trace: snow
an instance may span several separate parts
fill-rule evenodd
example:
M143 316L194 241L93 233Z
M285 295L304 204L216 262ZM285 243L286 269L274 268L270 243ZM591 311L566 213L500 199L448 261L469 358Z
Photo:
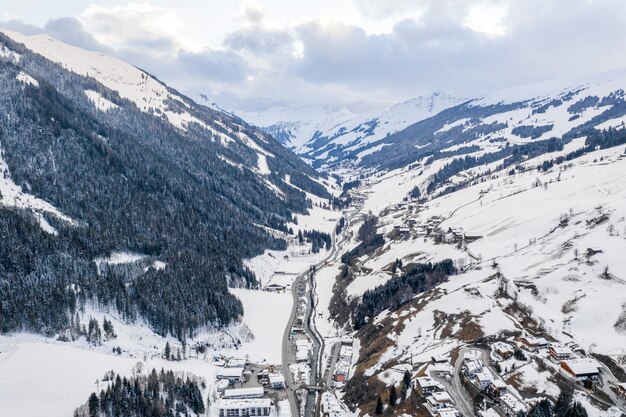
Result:
M0 205L7 207L28 210L34 214L40 225L43 230L48 233L54 235L58 233L55 228L51 226L44 216L46 214L56 218L69 224L75 226L76 222L49 203L24 191L21 186L14 183L10 175L9 169L2 156L2 152L0 147Z
M282 342L283 334L288 322L292 306L292 297L291 292L279 293L272 293L264 291L240 289L231 289L231 292L241 300L244 310L244 317L243 322L252 332L255 338L252 342L244 344L241 349L233 353L240 355L246 355L250 360L258 363L267 362L276 364L281 363Z
M35 87L39 87L39 82L29 75L22 71L20 71L16 77L17 80L25 84L31 85Z
M85 90L86 95L98 110L105 112L111 110L119 108L120 107L101 96L102 95L95 91L91 90Z

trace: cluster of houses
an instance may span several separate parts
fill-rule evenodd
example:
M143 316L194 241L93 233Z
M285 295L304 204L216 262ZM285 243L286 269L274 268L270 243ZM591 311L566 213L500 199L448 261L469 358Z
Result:
M338 358L334 369L333 380L337 383L345 383L349 377L349 373L351 368L352 363L353 349L353 340L350 338L342 338Z
M216 371L216 391L220 397L215 404L220 417L238 417L261 416L269 416L272 408L272 400L266 397L266 388L278 389L285 389L285 380L283 375L271 366L258 373L257 378L261 386L247 387L243 386L246 382L246 376L251 375L250 371L246 370L247 361L243 359L231 358L224 362ZM236 389L236 383L240 383L241 387Z
M478 390L494 399L504 414L509 415L516 415L520 412L524 412L528 409L525 403L499 376L494 374L488 367L484 365L481 351L477 350L471 350L465 354L464 359L463 371L465 376ZM492 349L498 356L509 359L514 353L513 348L505 343L499 342L493 345Z
M263 387L253 387L249 388L242 388L226 389L221 398L216 401L216 406L220 417L237 417L260 416L269 416L271 411L272 405L271 399L265 397L265 392Z
M440 383L429 377L419 377L415 379L415 384L418 391L426 400L426 407L433 417L457 417L461 415L456 408L453 400L449 394Z
M324 392L321 396L321 411L323 416L328 417L344 417L349 414L342 408L340 403L336 396L328 392Z

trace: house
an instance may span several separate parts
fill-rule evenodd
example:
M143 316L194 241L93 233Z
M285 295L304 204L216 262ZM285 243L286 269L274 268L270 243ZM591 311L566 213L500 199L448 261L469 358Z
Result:
M497 342L492 345L493 352L502 360L506 360L510 358L514 355L514 350L512 346L506 343L502 342Z
M433 379L429 377L416 377L416 383L418 390L421 394L421 395L425 397L436 391L442 390L441 386L438 382Z
M244 368L220 368L215 375L218 380L227 380L232 383L236 382L243 381L243 374Z
M551 344L548 351L551 357L556 361L560 361L570 359L573 357L573 351L568 347L557 344Z
M281 389L285 388L285 379L283 374L277 373L272 373L274 374L269 374L269 382L270 386L274 389Z
M508 386L502 379L496 378L488 385L487 390L488 395L489 394L493 397L498 397L502 395L503 393L507 392Z
M434 371L438 377L444 377L447 375L451 375L453 372L453 368L450 364L446 362L447 363L435 363L433 367Z
M251 388L226 389L223 396L224 399L240 399L263 398L264 396L264 391L263 387L249 387Z
M521 336L519 339L521 346L528 350L532 352L536 352L541 349L548 347L549 343L545 338L537 338L533 336Z
M470 360L465 363L464 369L465 373L469 378L473 378L478 372L482 371L483 367L482 361L480 360Z
M521 412L526 412L527 408L526 404L522 401L517 398L510 393L505 393L500 396L500 406L503 411L508 415L516 415Z
M263 398L259 399L221 399L216 401L216 406L219 411L219 417L237 417L260 416L269 416L271 408L271 400L267 398Z
M454 403L452 399L448 393L444 391L434 392L427 398L426 406L433 415L437 415L436 413L441 410L449 409L454 408Z
M284 292L286 288L286 286L277 284L270 284L268 285L267 285L263 288L265 291L272 292Z
M560 362L561 369L568 375L577 381L583 381L588 379L593 380L597 380L601 366L599 362L591 358L582 358L580 359L575 359L565 360Z
M487 369L483 369L475 374L474 379L475 383L481 391L485 391L487 388L495 379L494 375Z

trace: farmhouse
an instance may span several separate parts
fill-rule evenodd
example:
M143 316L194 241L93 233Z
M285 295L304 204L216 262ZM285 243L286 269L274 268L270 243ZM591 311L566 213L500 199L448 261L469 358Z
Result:
M264 290L270 292L284 292L286 288L286 286L277 284L269 284L264 287Z
M251 388L225 389L223 397L225 399L244 399L259 398L263 398L264 394L264 390L263 387L249 387Z
M593 380L597 379L600 372L601 365L595 359L587 358L580 359L574 359L561 361L560 365L562 370L577 381L583 381L589 379Z
M243 374L244 368L220 368L215 375L218 380L228 380L231 382L237 382L243 380Z
M557 344L552 344L549 349L549 353L552 358L557 361L565 360L569 359L573 357L573 353L571 349L565 346Z
M271 400L267 398L262 398L260 399L221 399L216 402L216 405L219 411L219 417L232 417L265 416L270 416Z

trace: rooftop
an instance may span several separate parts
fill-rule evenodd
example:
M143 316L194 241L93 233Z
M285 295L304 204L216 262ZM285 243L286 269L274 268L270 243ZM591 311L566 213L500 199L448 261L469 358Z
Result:
M595 374L599 373L600 363L594 359L590 358L583 358L581 359L575 359L562 361L561 363L565 363L576 375Z
M271 400L268 398L261 398L257 399L221 399L216 401L217 409L236 409L259 408L267 408L271 407Z
M244 388L226 389L224 393L224 398L226 399L241 396L252 396L254 395L262 397L264 395L264 391L263 387L250 387L248 388Z

